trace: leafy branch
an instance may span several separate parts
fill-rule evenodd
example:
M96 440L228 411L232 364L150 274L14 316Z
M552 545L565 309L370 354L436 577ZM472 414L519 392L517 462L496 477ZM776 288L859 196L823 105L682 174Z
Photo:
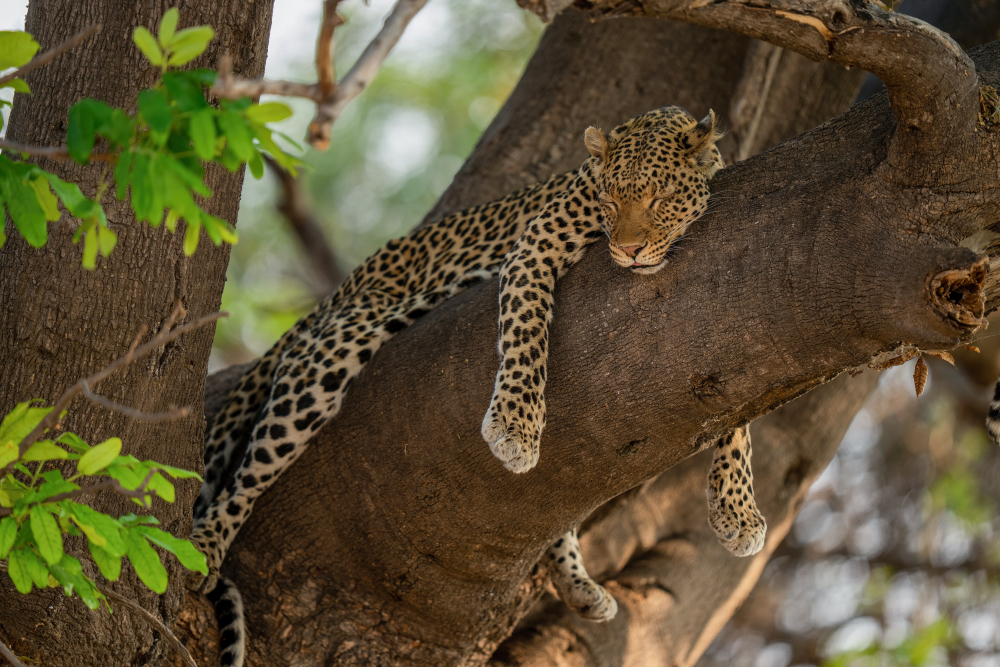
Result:
M47 241L47 224L60 218L59 201L69 214L81 221L73 237L74 244L83 240L83 267L94 269L97 255L108 256L117 243L117 234L110 228L101 201L112 184L118 200L128 199L136 218L156 228L163 223L172 234L181 219L186 223L184 253L194 254L203 228L215 245L238 241L233 225L206 212L198 201L213 194L204 182L205 164L218 163L233 172L247 165L256 178L263 176L262 150L292 172L301 162L278 147L268 124L292 115L287 106L277 103L255 104L248 98L222 101L218 108L209 104L205 92L217 77L211 70L177 70L204 52L215 33L209 25L178 30L179 11L170 8L162 17L157 37L144 27L135 28L133 40L150 62L162 69L155 87L139 92L135 114L88 97L70 107L65 147L32 147L0 139L0 147L7 153L75 161L82 165L94 162L108 163L92 199L84 196L76 185L68 183L32 164L12 160L0 154L0 200L29 246L42 247ZM27 32L0 33L1 67L20 66L20 71L39 66L56 56L49 53L30 61L39 46ZM20 93L31 93L23 79L15 78L6 83ZM97 140L107 143L106 151L93 152ZM85 31L72 39L81 40L93 32ZM52 51L71 49L70 41ZM6 239L0 231L0 247Z
M206 558L191 544L155 527L156 517L131 514L115 518L75 501L109 489L147 509L155 496L172 503L176 497L172 479L201 478L194 472L120 453L124 443L116 436L92 446L75 434L67 431L52 440L44 437L57 429L73 399L80 394L105 407L130 414L139 412L102 398L90 388L127 365L189 332L216 320L225 313L215 313L181 326L173 326L187 314L179 302L156 335L145 344L139 345L147 329L143 327L123 356L65 391L53 407L33 407L34 401L19 403L0 423L0 493L0 563L5 559L7 572L18 591L27 595L32 589L61 586L68 597L76 593L92 610L107 601L103 590L84 572L81 562L63 551L63 535L86 536L91 557L104 578L114 582L121 574L122 558L128 557L141 581L157 594L167 590L167 574L153 545L173 554L184 567L207 574ZM189 408L173 409L157 414L138 413L147 419L176 419L190 414ZM45 467L53 461L74 461L76 471ZM77 483L84 476L105 477L102 481L83 487Z

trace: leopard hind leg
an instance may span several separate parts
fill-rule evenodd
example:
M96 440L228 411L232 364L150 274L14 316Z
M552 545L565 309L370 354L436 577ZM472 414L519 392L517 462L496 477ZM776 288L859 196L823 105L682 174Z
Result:
M766 521L757 508L754 496L749 425L745 425L719 439L715 445L713 462L708 478L708 488L709 522L722 545L737 556L749 556L757 553L763 548L766 531Z
M599 622L611 620L616 614L618 609L616 600L608 591L589 576L582 561L580 546L577 537L576 530L570 530L549 547L543 560L547 567L554 586L561 600L583 618Z

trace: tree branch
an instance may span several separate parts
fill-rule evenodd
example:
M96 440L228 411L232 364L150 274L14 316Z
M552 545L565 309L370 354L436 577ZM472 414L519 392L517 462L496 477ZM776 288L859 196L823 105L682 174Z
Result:
M35 57L23 66L8 74L0 77L0 86L18 78L22 78L31 71L46 64L65 52L73 48L89 37L99 32L103 28L99 23L87 27L57 46Z
M106 587L98 584L97 588L105 595L113 599L141 617L155 630L161 634L178 654L186 667L199 667L185 646L180 642L170 629L158 618L138 604Z
M14 667L26 667L6 645L2 642L0 642L0 651L3 655L10 663Z
M976 122L978 91L976 71L972 61L948 35L915 18L846 0L755 0L751 2L744 0L651 0L641 4L640 13L738 32L798 52L814 60L831 60L843 66L861 68L876 75L886 84L899 129L900 148L909 156L929 152L940 154L953 151L955 140L963 141L971 136ZM635 7L625 0L577 0L577 5L599 15L615 12L618 8ZM950 138L946 146L937 143L943 138Z
M320 224L315 217L296 178L269 156L264 155L264 159L280 183L282 190L282 197L276 208L283 214L295 233L315 272L324 282L316 291L325 296L338 287L345 277L345 272L339 267L334 253Z
M344 21L335 11L339 1L327 0L324 5L324 17L317 46L317 72L320 83L306 84L286 81L246 80L233 74L230 60L227 55L220 62L217 79L211 90L214 95L223 98L256 97L266 94L301 97L317 103L317 114L309 126L307 140L315 149L323 150L328 149L332 125L346 107L371 81L413 17L426 4L427 0L398 0L387 17L381 30L369 44L358 60L338 84L333 84L332 42L334 29Z
M158 470L154 468L148 472L143 481L133 490L126 489L117 479L111 479L86 487L52 496L40 502L55 503L97 493L109 489L113 489L123 496L142 500L148 494L160 495L155 491L147 490L148 483ZM0 517L12 514L14 510L0 507Z
M166 411L155 413L147 413L122 405L93 392L90 388L86 380L82 380L82 394L95 403L115 412L120 413L138 421L155 422L186 418L190 413L190 407L172 408Z
M139 337L135 339L126 354L89 377L82 379L64 392L53 408L19 444L19 460L27 450L43 433L53 428L59 423L62 413L77 395L85 392L85 388L98 383L127 365L188 332L210 323L229 314L224 312L210 314L172 330L174 322L185 316L186 312L178 299L173 311L157 334L148 342L140 347L136 347ZM17 462L16 459L4 469L0 474L7 474Z
M0 138L0 149L6 151L32 155L60 161L68 161L72 159L66 146L54 147L42 147L26 145L11 141L4 138ZM89 160L110 163L116 162L117 157L115 155L103 153L89 155Z

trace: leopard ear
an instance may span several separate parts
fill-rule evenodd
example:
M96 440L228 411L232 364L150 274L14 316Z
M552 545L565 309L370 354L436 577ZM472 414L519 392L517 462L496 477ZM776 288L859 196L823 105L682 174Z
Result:
M706 171L710 178L722 165L715 151L716 143L724 134L719 128L715 112L710 110L707 116L700 121L691 129L687 131L686 138L689 145L688 152L694 166Z
M597 159L599 164L603 164L607 160L608 147L608 143L603 131L598 128L591 126L585 131L585 144L592 156Z

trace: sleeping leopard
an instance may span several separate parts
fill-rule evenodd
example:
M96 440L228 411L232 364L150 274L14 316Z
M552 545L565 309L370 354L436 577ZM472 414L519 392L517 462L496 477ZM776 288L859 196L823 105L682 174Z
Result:
M708 181L723 164L715 144L719 137L714 112L699 122L679 107L667 106L620 125L607 136L592 126L584 138L591 157L579 168L492 202L452 215L387 244L359 266L336 292L319 303L245 373L207 430L204 481L196 506L192 541L207 557L210 575L198 583L216 606L221 636L221 664L242 667L246 632L241 599L235 585L217 574L227 551L258 497L302 454L311 436L339 410L348 386L383 343L445 300L476 283L500 274L499 347L502 361L482 431L492 451L512 472L525 472L536 464L544 420L545 366L555 280L580 258L586 246L607 234L613 261L637 273L653 273L664 265L669 248L708 207ZM724 545L739 556L760 551L766 526L753 500L749 429L745 426L718 440L709 481L710 523ZM618 611L615 599L587 574L580 557L576 530L570 530L549 547L543 559L559 597L584 618L607 621Z

